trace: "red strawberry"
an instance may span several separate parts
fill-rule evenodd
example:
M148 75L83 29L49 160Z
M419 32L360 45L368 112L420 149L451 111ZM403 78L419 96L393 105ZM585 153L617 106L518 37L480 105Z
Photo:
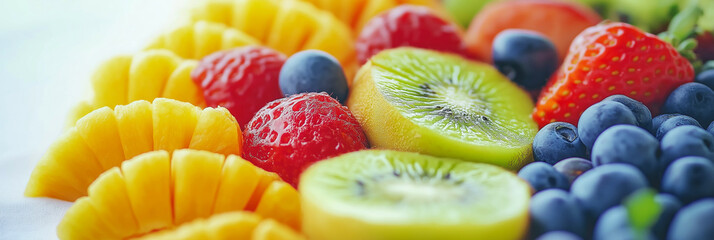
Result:
M588 28L577 36L571 45L569 53L560 69L555 74L541 94L532 118L542 127L551 122L562 121L577 124L579 117L585 109L611 95L622 94L644 103L655 115L670 92L680 85L693 80L694 72L692 65L676 51L672 45L651 34L642 31L633 26L623 23L607 23Z
M428 8L411 5L403 5L387 11L371 19L365 26L361 32L356 42L356 49L358 59L361 65L366 62L372 56L383 50L403 46L409 46L436 50L461 54L465 54L465 47L462 42L462 33L458 26L439 17Z
M244 141L242 156L257 166L269 171L275 172L293 186L297 186L300 173L315 162L344 153L365 149L368 144L365 134L357 121L348 109L333 98L324 93L304 93L270 102L259 111L243 131Z
M267 103L283 96L279 86L279 74L282 66L286 60L285 56L279 52L266 47L251 46L216 52L202 59L197 67L191 72L191 77L195 83L201 87L207 105L212 107L222 106L228 109L236 119L241 127L245 126L259 109Z

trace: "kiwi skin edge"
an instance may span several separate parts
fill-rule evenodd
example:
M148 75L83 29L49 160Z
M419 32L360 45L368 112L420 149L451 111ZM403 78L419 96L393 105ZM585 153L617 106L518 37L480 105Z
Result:
M447 157L476 162L490 163L514 171L533 161L532 146L528 145L517 147L490 145L486 146L473 144L457 139L442 135L435 131L418 125L402 115L395 107L390 104L378 90L372 77L373 61L368 61L358 72L352 85L348 100L347 105L363 128L372 147L422 153L442 157ZM531 104L529 96L523 91L523 102ZM378 55L395 50L387 50Z

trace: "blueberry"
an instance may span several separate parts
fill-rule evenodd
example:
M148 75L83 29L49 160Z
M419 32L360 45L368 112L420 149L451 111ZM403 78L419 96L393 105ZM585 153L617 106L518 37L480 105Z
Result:
M532 197L529 209L531 221L530 232L531 236L538 236L551 231L565 231L573 233L579 236L584 237L586 233L586 220L583 212L579 207L576 199L565 191L560 189L547 189L536 194Z
M674 116L668 119L661 123L659 127L656 131L655 135L660 141L664 135L671 130L679 126L687 125L691 125L701 127L698 121L688 116L684 115L677 115L679 116Z
M662 114L657 116L652 119L652 124L650 129L650 133L655 136L657 131L663 122L671 118L678 116L683 116L680 114Z
M656 222L652 227L653 232L658 239L666 239L668 229L669 229L671 221L682 206L681 202L675 197L671 195L662 193L655 196L655 200L661 207L661 212Z
M612 101L604 101L595 104L586 109L581 116L578 123L578 133L581 140L588 149L592 149L594 142L599 135L609 127L620 124L625 124L636 125L637 121L631 110L621 103Z
M702 72L697 75L695 79L695 82L701 83L707 86L712 89L714 89L714 69L710 69Z
M639 238L638 234L631 226L627 210L623 205L618 205L620 206L613 207L604 212L597 221L594 230L594 240L610 240L614 239L625 240L648 239L656 239L652 233L648 231L644 237L645 238Z
M707 131L713 135L714 135L714 122L713 122L707 127Z
M624 95L613 95L604 99L603 101L613 101L621 103L630 109L634 115L637 121L639 127L649 130L652 124L652 115L649 109L642 103L638 101L628 97Z
M582 174L587 171L593 168L592 162L586 159L580 158L574 157L576 158L570 158L562 160L553 166L555 170L566 176L570 184Z
M552 166L546 163L542 162L534 162L529 164L524 167L518 172L518 176L530 183L530 184L534 189L536 193L542 190L553 188L568 190L569 186L567 178L563 175L555 170Z
M682 239L691 240L711 240L714 235L714 199L705 199L693 203L681 209L675 216L671 224L668 234L668 239L673 240L678 240Z
M554 164L561 160L571 157L585 157L585 147L578 137L577 129L573 124L562 122L555 122L547 125L540 130L536 135L533 141L533 152L535 161L542 161L550 164Z
M554 44L541 34L536 32L524 30L511 29L502 31L493 39L492 50L493 62L497 69L514 82L529 90L537 90L544 86L547 81L559 65L558 55L555 49Z
M668 97L665 102L662 109L663 113L677 113L689 116L697 120L701 124L707 125L714 120L714 91L705 85L700 83L693 82L684 84L675 89Z
M590 221L594 221L606 210L611 207L618 205L630 194L640 189L647 187L648 183L644 175L636 168L627 164L614 163L596 167L591 170L586 172L576 179L571 187L571 194L577 199Z
M703 198L714 197L714 164L711 160L701 157L686 157L675 160L666 170L662 180L662 191L676 196L682 203L686 204Z
M701 128L689 125L684 125L670 130L662 139L660 143L661 154L659 167L662 173L666 170L669 165L676 159L688 156L699 156L714 160L714 136Z
M658 159L659 141L652 136L649 132L638 127L630 125L616 125L605 130L596 140L592 150L591 157L593 165L597 167L605 164L620 163L630 164L636 167L646 176L650 183L654 183L654 180L659 179L658 174Z
M567 232L563 231L553 231L542 235L539 237L535 239L538 240L583 240L580 237L572 233Z
M279 86L284 95L288 96L295 94L309 92L325 92L342 103L347 99L348 91L347 81L343 70L339 62L332 56L327 53L317 50L307 50L295 54L288 58L281 69L279 77Z

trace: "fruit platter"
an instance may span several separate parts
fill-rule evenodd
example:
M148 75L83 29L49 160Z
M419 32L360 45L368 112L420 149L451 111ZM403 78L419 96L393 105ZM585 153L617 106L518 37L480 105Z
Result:
M97 239L314 240L415 240L419 239L556 240L714 240L714 0L347 0L196 0L169 26L129 54L95 57L97 69L89 69L89 95L66 114L66 126L29 171L22 198L47 199L68 204L50 238L65 240Z

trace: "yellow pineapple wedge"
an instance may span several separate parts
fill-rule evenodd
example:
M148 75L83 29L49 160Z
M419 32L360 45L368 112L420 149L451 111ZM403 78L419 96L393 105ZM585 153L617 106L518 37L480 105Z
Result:
M147 50L156 49L166 49L171 51L183 58L199 60L208 55L215 52L242 46L259 45L260 41L245 33L217 22L199 21L182 25L163 33L153 40L146 48Z
M91 77L91 83L93 91L93 99L82 102L75 107L70 114L68 125L73 127L78 119L92 111L106 106L112 108L118 105L128 104L137 100L151 101L160 97L173 99L190 103L197 106L204 107L205 103L202 92L190 77L190 72L199 64L194 60L186 60L167 50L148 50L132 55L121 55L110 59L101 64Z
M306 240L304 236L292 229L272 219L267 219L263 218L259 215L244 211L234 212L219 214L207 219L198 219L174 229L166 230L150 234L137 239L140 240L187 240L191 239L212 240Z
M354 45L354 38L350 28L331 13L320 9L309 3L296 0L201 0L196 2L191 12L191 20L195 22L200 21L209 21L224 24L243 32L256 39L262 44L277 50L289 56L299 51L307 49L318 49L326 52L338 59L344 68L349 85L358 67Z
M441 5L440 1L434 0L342 0L338 1L332 0L300 0L302 1L309 2L321 9L331 12L340 20L349 26L357 37L365 24L374 17L384 11L395 7L399 5L406 4L425 6L435 10L442 15L447 16L446 12Z
M67 212L56 229L59 239L123 239L142 236L146 239L251 239L302 239L295 231L300 229L300 205L298 192L288 184L243 159L236 155L224 155L201 150L179 149L171 154L163 149L141 154L101 174L89 187L89 195L78 199ZM246 203L258 198L255 209L248 209ZM247 210L254 213L235 213ZM261 182L268 187L260 189ZM279 238L283 236L293 238ZM275 220L262 220L268 218Z
M88 186L104 171L120 165L126 160L143 153L155 150L166 150L170 152L176 149L190 148L225 154L240 154L242 141L241 131L234 117L224 107L203 109L184 102L157 97L152 103L142 100L118 106L112 111L108 106L93 111L77 121L76 126L72 127L55 142L33 170L24 195L32 197L47 197L70 201L86 195Z

